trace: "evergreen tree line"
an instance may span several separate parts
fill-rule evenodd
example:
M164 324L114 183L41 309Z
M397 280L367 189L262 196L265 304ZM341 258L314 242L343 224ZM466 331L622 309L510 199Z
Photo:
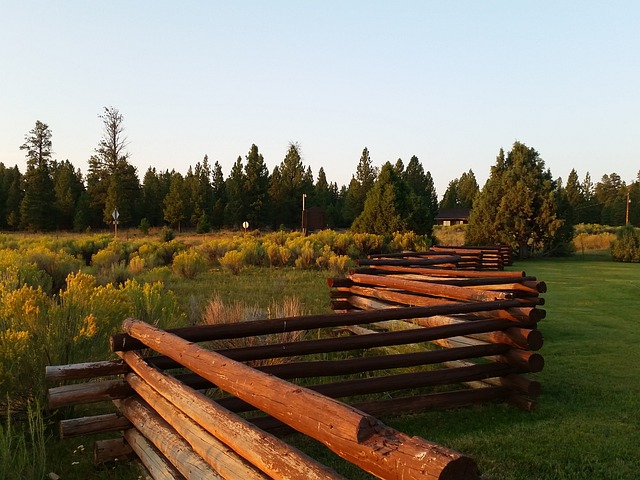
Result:
M401 159L378 168L373 166L368 149L364 148L349 185L340 187L327 179L322 167L315 178L310 167L303 164L299 144L290 144L283 160L270 173L257 146L252 145L245 157L238 156L226 179L218 162L211 164L206 156L183 175L173 170L159 171L150 166L140 182L136 168L130 164L122 113L109 106L102 113L103 134L89 162L86 177L69 162L52 160L52 133L47 124L37 121L20 148L26 152L27 168L23 175L17 167L9 168L0 162L0 229L33 231L102 229L113 223L112 213L117 208L121 227L168 225L179 230L186 228L202 232L223 228L239 228L246 220L252 228L299 228L301 223L302 197L306 196L306 207L320 207L326 214L326 227L385 234L411 230L420 234L430 234L439 208L472 208L469 242L508 241L523 245L531 241L531 232L514 224L531 225L533 216L547 219L544 229L541 225L533 243L557 236L564 230L566 238L576 223L626 224L640 225L640 172L636 181L628 185L616 173L605 176L595 185L588 172L581 182L575 169L571 171L565 184L561 179L554 180L535 150L517 142L506 155L501 149L485 186L480 190L471 169L449 183L440 204L430 171L425 171L417 156L412 156L406 166Z
M270 172L257 146L252 145L245 157L238 156L226 179L219 162L210 163L207 156L184 174L150 167L140 182L136 168L130 164L122 113L110 106L99 116L103 124L103 135L89 160L86 177L69 162L52 160L52 132L48 125L39 121L25 137L25 142L20 148L25 151L27 170L23 175L17 167L8 168L0 162L0 229L34 231L102 229L113 224L113 213L117 208L119 225L124 228L141 226L156 227L167 225L177 229L195 229L200 232L223 228L240 228L245 221L253 228L300 228L303 196L307 207L319 207L326 213L326 226L330 228L353 228L363 231L414 231L421 234L430 233L438 207L436 190L430 173L424 170L418 158L413 156L405 167L401 159L378 170L373 166L368 149L364 148L356 170L348 186L339 187L335 182L329 182L322 166L315 178L310 167L304 165L299 144L289 144L284 160ZM367 209L364 201L371 197Z

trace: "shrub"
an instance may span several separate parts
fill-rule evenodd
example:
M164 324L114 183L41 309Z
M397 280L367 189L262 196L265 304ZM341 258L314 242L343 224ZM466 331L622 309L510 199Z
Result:
M172 267L174 272L183 278L192 279L207 269L206 261L204 257L195 250L191 249L174 255Z
M616 238L615 234L604 232L593 234L583 232L575 236L573 240L573 243L575 250L581 252L599 250L605 250L610 248L612 243Z
M315 264L315 252L313 246L310 241L307 241L300 247L299 251L298 256L293 264L298 268L303 268L307 269L312 268Z
M389 247L391 251L426 251L431 245L431 241L427 235L417 235L414 231L404 232L406 233L395 232L392 237Z
M377 252L381 252L383 248L384 244L384 237L381 235L372 234L368 233L353 233L353 241L355 245L358 249L361 256L365 256Z
M210 265L215 265L219 263L219 259L231 250L237 249L238 246L236 240L226 239L215 239L201 244L199 248L201 252L207 259Z
M143 271L145 266L145 259L137 255L130 259L128 268L131 273L131 274L136 275Z
M232 274L236 275L242 270L243 266L243 260L242 255L239 251L235 250L231 250L226 253L219 260L220 265L226 270L230 271Z
M148 235L151 225L148 219L146 217L141 219L139 226L140 231L145 235Z
M280 260L279 253L279 245L271 242L267 242L263 244L265 252L267 258L270 266L275 266L279 265Z
M328 267L329 271L332 276L345 276L351 268L355 267L355 263L353 259L346 255L334 255L329 258Z
M245 241L240 244L240 251L242 255L244 264L249 265L259 266L264 265L266 256L265 248L263 246L260 241L253 239Z
M196 227L196 233L201 234L207 233L211 230L211 226L207 217L205 213L203 212L199 218Z
M434 226L433 230L433 234L436 244L444 246L457 246L465 244L465 240L466 224L458 224L456 225L444 226L442 225Z
M41 287L43 291L52 291L52 279L45 271L39 270L36 264L25 261L24 256L13 250L0 250L0 292L3 287L7 290L13 290L25 285L31 286L35 288Z
M622 262L631 262L636 263L640 262L640 235L636 229L631 225L627 225L619 230L614 241L611 243L611 255L614 260Z
M125 294L131 303L132 310L131 314L136 318L151 324L158 325L163 328L167 328L176 325L179 321L181 317L178 311L176 295L171 291L166 291L162 282L146 283L140 283L135 280L128 280L122 288Z
M3 288L0 292L0 395L3 399L10 394L15 397L35 395L41 397L44 393L44 381L33 380L34 372L42 372L46 363L46 358L56 354L54 350L49 351L48 337L50 333L49 325L50 319L48 312L52 301L41 288L34 288L23 284L20 288L13 290L7 290Z
M39 270L46 272L51 278L51 286L47 293L56 293L65 287L65 281L68 274L79 269L83 265L80 260L61 250L53 251L41 246L37 246L31 248L24 253L24 261L36 264Z
M183 244L175 240L170 241L162 243L158 245L155 251L156 259L158 266L170 265L172 262L175 255L180 252L185 250L187 247Z
M92 256L91 261L92 266L103 272L107 272L113 268L113 266L118 264L121 262L127 262L131 245L123 243L117 240L113 240L105 247Z
M349 232L339 233L334 237L333 250L339 255L348 255L353 244L353 234Z
M168 242L172 241L175 237L175 233L174 232L170 227L165 226L160 230L159 235L160 241L164 242Z

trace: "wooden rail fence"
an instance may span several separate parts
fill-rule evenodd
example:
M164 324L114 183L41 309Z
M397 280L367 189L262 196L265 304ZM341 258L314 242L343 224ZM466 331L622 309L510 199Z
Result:
M331 305L336 313L161 330L134 319L124 320L121 333L111 337L111 348L121 359L46 368L47 379L63 384L49 389L49 405L53 409L106 400L115 404L115 413L60 421L60 436L69 437L112 431L123 431L123 437L96 442L94 454L97 463L135 453L154 478L342 478L338 473L308 457L282 439L282 433L296 431L316 440L341 457L380 478L433 479L477 479L480 475L473 459L420 438L408 436L383 424L375 417L494 401L508 401L526 409L534 409L541 387L527 375L542 370L544 362L538 351L544 342L536 324L544 318L543 300L546 284L521 272L487 271L455 268L463 257L452 251L364 258L348 278L329 279ZM258 337L302 330L308 332L303 340L223 349L215 342L237 338Z

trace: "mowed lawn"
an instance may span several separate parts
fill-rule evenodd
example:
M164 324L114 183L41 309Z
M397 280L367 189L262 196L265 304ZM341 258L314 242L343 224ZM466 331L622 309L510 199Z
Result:
M423 414L385 420L391 425L409 434L418 435L468 454L478 462L486 479L640 479L640 265L616 263L604 255L577 255L569 259L550 259L519 262L512 269L523 271L547 282L546 304L547 316L539 325L546 339L541 352L546 361L544 371L534 375L543 385L538 411L528 413L506 405L494 405Z

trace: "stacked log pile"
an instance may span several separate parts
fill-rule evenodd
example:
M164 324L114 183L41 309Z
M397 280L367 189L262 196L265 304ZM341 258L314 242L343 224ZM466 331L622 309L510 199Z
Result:
M423 327L437 328L456 325L462 334L435 339L430 342L440 348L441 355L451 354L450 359L442 362L441 366L446 368L452 384L460 383L455 374L459 368L497 369L507 365L513 368L511 372L488 377L481 380L463 380L465 385L474 389L483 389L498 386L509 388L506 400L526 409L534 409L541 390L540 383L524 375L541 371L545 361L538 352L543 344L543 337L536 324L546 316L545 311L536 307L545 304L540 294L546 292L546 284L523 272L452 270L449 263L457 261L454 257L435 256L431 253L422 254L414 263L399 263L396 256L379 255L360 261L361 268L356 269L345 279L329 279L333 309L342 312L371 311L419 306L450 306L451 314L372 324L369 328L349 327L344 328L352 334L371 334L399 330L417 331ZM484 302L516 302L515 306L480 312L467 312L466 307ZM484 332L471 332L473 328L482 325L490 325ZM499 354L488 353L491 348L502 349ZM451 358L458 351L461 358ZM409 260L412 254L404 254ZM425 256L430 256L426 265Z
M478 478L477 466L470 458L420 438L407 436L382 424L374 417L494 401L509 401L531 410L540 392L540 384L525 375L542 369L543 359L537 352L543 341L536 324L545 316L540 295L546 288L543 282L519 272L485 271L455 268L465 259L457 251L430 252L390 257L378 256L364 260L346 279L329 279L332 306L337 313L180 328L163 331L133 319L124 320L122 333L112 336L111 347L121 359L47 368L47 379L65 384L49 389L49 406L55 408L101 401L114 402L115 413L63 420L59 425L62 438L118 430L124 437L96 442L94 453L98 462L136 453L154 478L342 478L336 473L306 456L279 438L283 432L296 431L315 439L343 458L380 478ZM230 348L216 348L216 341L296 331L311 332L301 341Z
M370 255L368 259L360 260L361 265L368 265L370 261L374 263L379 259L384 259L387 264L395 267L402 266L417 267L423 265L432 265L437 264L441 268L454 268L458 270L503 270L505 266L512 266L512 249L507 245L500 245L496 246L434 246L424 252L402 252L391 254L380 254ZM452 263L439 262L437 257L449 257Z

